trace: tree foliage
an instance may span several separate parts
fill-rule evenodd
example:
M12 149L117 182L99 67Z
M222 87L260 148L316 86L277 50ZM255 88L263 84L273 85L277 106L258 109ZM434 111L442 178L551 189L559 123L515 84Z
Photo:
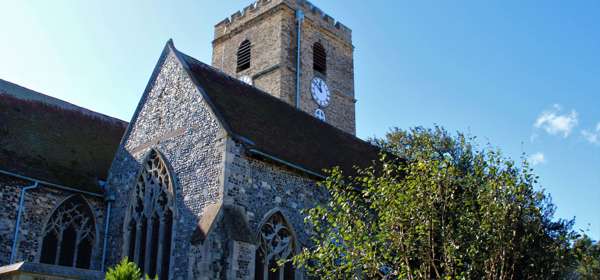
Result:
M105 280L138 280L143 279L150 280L151 278L147 275L142 279L142 273L140 269L137 264L128 260L128 258L124 258L114 267L108 269L105 276ZM154 279L159 279L156 275Z
M577 261L575 268L573 272L573 279L590 280L600 280L600 243L591 241L593 240L585 234L574 242L573 247L573 253Z
M519 166L495 149L476 149L473 139L460 134L454 136L437 126L433 129L416 128L406 131L395 129L382 139L372 141L384 150L379 161L372 167L358 170L354 175L344 174L338 169L331 170L327 179L321 183L330 193L329 203L307 210L306 220L313 228L313 246L302 251L294 260L296 264L304 266L308 273L322 279L563 279L575 261L569 249L575 236L571 229L573 221L553 220L554 207L547 195L537 187L537 178L524 158Z
M142 274L139 267L135 263L130 261L125 257L121 262L114 267L113 268L109 268L105 276L105 280L138 280L142 278Z

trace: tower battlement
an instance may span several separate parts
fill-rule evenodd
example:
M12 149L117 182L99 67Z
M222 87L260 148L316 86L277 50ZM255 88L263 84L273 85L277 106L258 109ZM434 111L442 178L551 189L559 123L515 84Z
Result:
M234 32L239 27L262 14L268 12L277 8L286 6L293 10L301 9L304 13L305 17L312 21L323 28L346 41L351 42L351 29L327 14L307 0L258 0L250 5L234 13L215 25L215 31L214 38L216 40L230 32Z

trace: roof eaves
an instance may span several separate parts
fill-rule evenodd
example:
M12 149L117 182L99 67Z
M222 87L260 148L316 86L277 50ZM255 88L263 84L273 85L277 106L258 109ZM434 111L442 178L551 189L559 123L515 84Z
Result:
M323 179L327 177L325 175L310 170L298 165L269 154L261 151L260 150L251 148L251 149L247 150L252 154L258 155L269 159L279 163L300 171L317 177Z
M83 190L80 188L69 187L62 185L43 180L38 179L8 171L4 170L0 170L0 174L2 174L29 181L36 182L40 184L58 189L64 190L76 193L86 194L91 196L100 197L104 197L101 190L100 192L88 191Z

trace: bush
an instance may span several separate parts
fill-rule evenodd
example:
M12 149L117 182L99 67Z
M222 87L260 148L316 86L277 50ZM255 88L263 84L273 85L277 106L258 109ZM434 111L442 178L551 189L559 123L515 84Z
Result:
M130 261L125 257L121 262L114 267L113 268L109 268L104 279L109 280L137 280L141 279L142 274L139 267L135 263Z

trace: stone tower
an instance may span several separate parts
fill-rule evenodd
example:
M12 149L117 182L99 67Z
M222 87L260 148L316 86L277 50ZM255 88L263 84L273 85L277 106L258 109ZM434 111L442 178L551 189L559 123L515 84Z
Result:
M307 1L301 0L260 0L215 25L212 62L213 66L232 76L251 84L301 110L351 134L355 134L355 112L353 54L353 47L351 39L351 30Z

